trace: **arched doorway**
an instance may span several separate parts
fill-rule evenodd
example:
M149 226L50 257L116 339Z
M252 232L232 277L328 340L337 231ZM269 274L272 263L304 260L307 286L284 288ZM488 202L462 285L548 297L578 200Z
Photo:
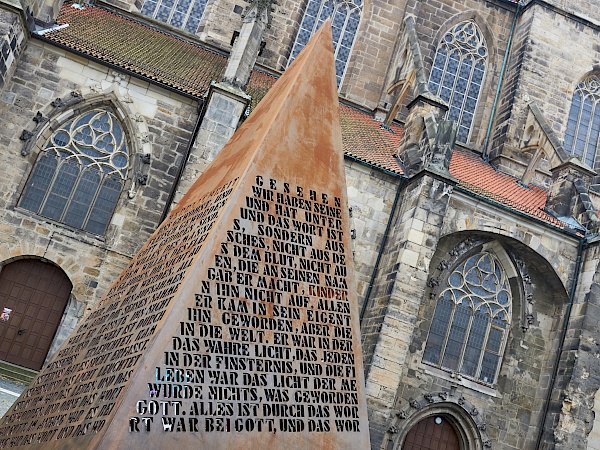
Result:
M3 313L3 320L0 320L0 360L35 370L41 369L60 322L72 289L72 284L64 272L56 266L39 260L25 259L12 262L4 266L0 272L0 313Z
M459 439L455 430L451 423L443 416L438 415L430 416L418 422L408 433L402 446L402 450L460 450Z

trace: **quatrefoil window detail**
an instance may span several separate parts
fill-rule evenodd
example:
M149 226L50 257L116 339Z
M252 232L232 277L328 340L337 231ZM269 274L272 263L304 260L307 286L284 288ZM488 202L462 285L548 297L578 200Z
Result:
M40 215L76 228L82 229L94 234L103 235L111 218L125 181L129 164L129 158L124 130L115 115L111 111L94 109L83 113L59 127L52 135L39 155L19 202L19 206Z
M591 75L578 84L574 92L565 135L564 147L571 154L579 157L588 165L593 168L595 167L596 154L598 147L600 135L600 80L596 75Z
M423 358L425 362L451 372L456 372L482 383L493 385L496 380L510 327L512 311L512 297L507 277L497 257L493 253L485 251L470 257L456 267L445 280L445 285L439 296L431 326Z
M476 109L479 99L486 69L486 62L488 55L488 50L482 33L475 23L471 20L457 24L448 31L440 41L434 60L429 82L429 89L449 104L447 118L458 123L457 141L466 143L469 138Z

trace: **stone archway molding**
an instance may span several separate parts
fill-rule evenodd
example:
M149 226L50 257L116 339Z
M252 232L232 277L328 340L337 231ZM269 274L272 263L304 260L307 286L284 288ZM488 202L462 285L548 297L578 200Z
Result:
M36 156L56 128L73 116L79 111L105 105L109 105L123 125L128 135L131 148L129 150L130 157L129 178L131 182L128 192L129 199L135 197L139 186L146 184L148 176L148 166L152 157L152 147L149 130L144 116L139 113L132 98L118 82L121 78L117 77L117 81L109 84L105 83L86 87L73 91L66 97L57 97L50 104L44 114L39 110L31 120L36 124L33 130L23 129L19 139L25 142L20 154L25 157L34 151Z
M24 255L16 256L0 261L0 273L8 266L19 261L35 261L47 264L53 266L61 272L69 282L71 287L71 291L66 302L64 309L55 329L55 333L47 352L44 361L45 365L53 354L54 354L75 328L79 320L83 317L85 310L85 303L77 299L75 292L75 286L73 280L73 274L69 274L62 266L50 259L32 254L26 254Z
M486 450L492 448L492 443L486 431L486 424L480 411L465 398L462 394L457 391L457 386L452 386L450 391L443 391L427 393L419 398L409 398L409 406L396 412L390 422L390 426L386 432L380 450L392 450L399 449L409 431L421 420L432 415L440 415L445 417L454 425L462 447L466 450Z

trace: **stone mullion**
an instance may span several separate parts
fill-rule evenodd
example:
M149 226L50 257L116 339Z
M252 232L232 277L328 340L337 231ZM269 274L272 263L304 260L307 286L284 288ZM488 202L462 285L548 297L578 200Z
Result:
M448 205L448 196L441 194L447 186L444 182L426 175L417 179L405 189L403 204L396 219L395 232L389 241L393 243L387 253L395 257L387 259L387 270L381 270L377 284L391 278L393 284L390 292L378 300L384 305L381 324L366 381L367 402L374 412L370 418L372 447L377 448L381 444L392 410L396 403L397 392L410 352L409 348L416 325L416 322L428 281L428 269L441 233L441 223Z

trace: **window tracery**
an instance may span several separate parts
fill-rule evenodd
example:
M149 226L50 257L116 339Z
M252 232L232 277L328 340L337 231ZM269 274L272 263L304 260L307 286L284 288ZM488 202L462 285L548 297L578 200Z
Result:
M449 104L447 118L458 123L457 141L468 142L475 112L479 98L485 74L488 51L484 37L474 21L470 20L456 25L445 34L440 42L435 56L429 81L429 89Z
M591 75L577 85L573 95L565 136L564 145L566 150L572 155L580 157L585 163L594 169L597 147L598 149L600 130L600 79L595 75Z
M450 272L439 296L426 345L423 361L440 368L461 374L477 381L489 384L495 383L510 328L512 309L512 297L507 277L497 257L492 252L484 251L468 258Z
M115 116L110 111L94 109L80 114L60 127L53 133L38 157L19 202L19 206L40 215L68 225L99 235L104 235L125 181L129 164L129 158L124 130Z
M340 86L345 72L362 14L363 4L362 0L309 0L302 22L291 53L289 64L293 61L304 47L310 38L320 27L327 18L331 17L334 49L336 76L338 86Z
M208 0L146 0L143 5L141 11L142 14L158 20L165 23L192 33L196 33Z

